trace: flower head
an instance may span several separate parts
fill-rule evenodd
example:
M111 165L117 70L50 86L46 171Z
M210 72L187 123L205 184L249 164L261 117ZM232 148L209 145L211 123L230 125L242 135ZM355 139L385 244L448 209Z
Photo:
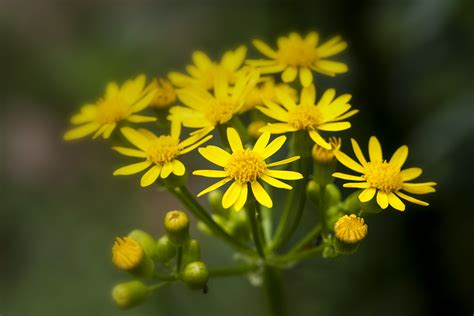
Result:
M334 160L335 158L335 152L340 150L341 144L341 138L331 137L329 140L330 146L331 144L331 149L327 149L317 144L314 145L312 151L312 156L314 160L320 163L328 163Z
M435 182L413 183L408 182L420 176L422 172L422 168L415 168L401 169L408 156L408 147L404 145L398 148L392 156L389 161L384 160L380 143L376 137L372 136L369 141L369 161L367 161L358 144L354 139L351 139L353 150L359 162L357 162L339 150L335 153L336 157L340 163L353 170L361 174L357 176L337 172L333 174L334 177L355 182L345 183L344 187L364 189L359 195L360 202L369 202L375 195L378 204L382 209L386 209L389 205L398 210L405 211L405 205L400 198L413 203L425 206L430 204L412 197L402 192L403 191L414 194L424 194L435 192Z
M232 206L238 211L246 204L248 194L249 185L257 202L266 207L271 208L273 205L271 198L260 183L261 180L276 188L289 189L293 187L277 179L293 180L297 180L303 177L300 173L292 171L272 170L269 168L281 165L300 159L298 155L287 159L271 163L266 163L266 159L275 154L283 145L286 140L286 136L281 136L269 143L270 139L270 133L265 133L260 136L252 149L244 148L241 140L236 130L232 128L227 128L227 136L232 152L232 154L216 146L209 146L198 149L202 156L213 163L223 168L223 170L196 170L192 174L214 178L224 178L199 193L198 197L217 189L227 183L232 182L224 194L222 200L222 206L227 209Z
M249 92L257 83L259 76L258 72L253 72L248 75L239 77L236 82L235 86L229 86L226 76L220 75L216 77L213 94L201 88L195 87L190 87L178 90L178 97L187 107L177 106L171 108L168 119L172 121L182 122L183 126L191 128L210 128L212 129L218 125L223 124L231 120L233 116L239 112L243 105Z
M93 139L101 135L105 138L108 139L120 121L126 121L134 123L149 122L156 121L155 117L134 114L145 109L154 97L155 91L152 85L145 87L146 78L143 74L134 79L126 81L120 88L114 81L107 85L105 96L97 101L95 104L87 104L81 107L80 113L74 115L71 119L72 125L81 125L66 132L64 136L64 140L71 140L84 137L94 133Z
M345 215L338 219L334 226L334 231L337 238L343 242L350 244L353 244L359 242L365 238L368 231L367 224L365 224L364 219L356 216L354 213L350 215Z
M156 93L150 104L150 107L161 108L166 108L172 105L177 99L175 90L173 86L169 80L164 79L160 79L152 81L153 86L154 85Z
M118 169L114 171L113 175L129 175L138 173L150 168L142 177L140 183L143 188L152 184L160 177L165 179L172 173L178 176L185 175L185 165L177 158L191 151L210 139L212 135L205 136L209 133L209 129L196 133L184 140L180 141L180 124L172 124L171 134L158 136L147 130L141 129L137 131L131 128L125 127L121 129L122 134L138 149L127 148L123 147L113 147L114 150L126 156L141 158L145 159L144 161L132 164Z
M297 94L296 90L287 84L276 84L272 77L264 77L261 82L251 90L247 97L245 102L240 111L240 112L244 112L255 108L264 104L264 100L268 100L274 102L278 102L276 95L276 90L281 90L285 93L289 95L293 100L297 101Z
M197 51L193 53L192 58L194 64L186 67L189 76L178 72L171 72L168 77L175 86L182 87L196 86L206 90L214 89L216 76L224 76L229 83L234 83L238 76L243 70L241 67L245 58L247 49L245 46L240 46L234 51L227 51L222 57L220 63L213 62L203 51Z
M347 43L337 36L318 46L319 36L317 32L310 32L304 39L298 33L291 33L286 37L280 37L277 41L277 47L276 51L260 40L254 40L253 43L257 50L268 58L267 60L249 60L247 64L257 67L263 73L277 73L282 72L281 78L285 82L293 82L299 73L300 82L305 87L310 85L313 80L312 70L326 75L333 76L337 74L347 72L348 68L344 63L332 61L325 59L341 52L346 49Z
M314 85L309 85L308 87L304 87L301 92L300 99L298 104L287 94L279 90L275 93L280 104L267 100L264 101L265 106L256 107L264 114L280 122L281 123L270 123L261 130L276 134L278 134L303 130L307 131L315 143L326 149L331 150L331 145L318 132L318 130L327 131L339 131L349 129L351 126L350 122L344 120L356 114L359 110L350 110L352 106L348 103L351 98L351 94L345 94L335 98L336 94L335 89L329 89L324 92L316 105L316 90Z
M131 238L127 237L120 238L118 236L112 248L112 255L113 253L112 261L117 268L128 271L134 269L140 265L144 258L144 252L142 248L138 242Z

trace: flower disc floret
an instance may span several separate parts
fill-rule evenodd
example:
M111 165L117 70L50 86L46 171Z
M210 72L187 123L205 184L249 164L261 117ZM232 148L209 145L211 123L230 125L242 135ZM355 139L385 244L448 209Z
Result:
M225 168L225 171L228 172L230 178L242 184L255 181L264 174L267 168L263 158L261 155L248 149L246 150L241 150L233 153L229 160L228 164Z

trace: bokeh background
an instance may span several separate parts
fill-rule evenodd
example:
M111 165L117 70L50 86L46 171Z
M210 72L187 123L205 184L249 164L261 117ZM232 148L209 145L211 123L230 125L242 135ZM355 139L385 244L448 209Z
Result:
M203 1L118 1L0 0L0 134L1 138L0 247L0 312L1 316L49 315L261 315L265 312L264 295L244 278L212 279L208 295L188 291L179 285L162 290L146 304L125 313L117 310L110 301L110 287L127 277L113 268L110 261L110 248L114 237L137 227L158 235L162 233L161 218L167 208L180 208L175 198L157 189L141 190L137 184L138 177L113 178L111 172L126 160L113 153L104 142L81 141L75 144L64 144L61 138L71 114L84 102L94 100L101 95L107 80L121 81L143 72L150 76L163 75L173 69L181 70L189 62L192 50L203 49L213 57L257 37L273 42L276 37L294 30L304 32L317 29L325 39L339 33L349 42L349 49L340 57L348 62L351 71L334 79L317 77L320 87L335 86L339 91L353 93L353 106L362 110L353 121L354 128L345 136L354 135L365 144L373 133L381 137L385 151L391 152L403 143L411 148L409 164L424 167L424 179L438 181L438 193L429 196L430 208L411 207L403 214L391 210L369 219L370 234L358 253L331 261L312 259L285 274L285 287L293 315L471 315L474 311L473 187L472 183L474 148L474 2L469 0L371 1ZM204 259L212 266L231 262L231 252L218 241L197 234L203 245ZM195 180L192 191L205 185Z

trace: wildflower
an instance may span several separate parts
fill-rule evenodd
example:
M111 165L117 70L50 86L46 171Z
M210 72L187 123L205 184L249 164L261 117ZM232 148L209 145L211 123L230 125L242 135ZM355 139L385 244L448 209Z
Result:
M276 188L289 189L293 187L277 179L293 180L297 180L303 177L300 173L292 171L276 170L268 169L271 167L282 165L299 159L301 157L297 156L267 164L265 160L276 153L283 145L286 140L286 136L281 136L269 143L270 137L270 133L265 133L261 135L254 145L253 149L244 149L241 139L236 130L232 128L227 128L227 136L232 152L230 153L216 146L209 146L198 149L202 156L213 163L223 168L223 170L196 170L192 174L214 178L224 178L199 193L198 197L215 190L232 180L232 183L223 196L222 201L222 206L226 209L232 206L238 211L244 206L247 200L249 184L257 202L266 207L271 208L273 204L272 200L259 181L261 180Z
M345 215L338 219L334 226L335 236L341 241L345 243L350 244L358 243L366 237L368 230L367 226L364 222L364 219L356 216L354 213L350 215Z
M209 90L213 88L215 84L216 75L223 75L229 83L234 83L238 76L243 70L241 67L245 58L247 49L245 46L240 46L234 51L227 51L222 57L220 63L213 62L203 51L197 51L193 53L192 58L194 64L186 66L186 69L189 75L177 72L171 72L168 76L173 84L178 87L183 87L196 86L206 90Z
M142 111L148 106L155 95L155 91L152 85L145 87L146 79L144 75L140 75L132 80L128 80L119 88L115 82L109 83L106 88L105 96L97 101L95 104L87 104L81 107L80 113L74 115L71 119L72 125L80 125L79 127L75 127L65 133L64 140L71 140L84 137L94 133L93 138L96 138L101 135L104 139L108 139L120 121L125 121L137 123L157 121L155 117L140 115L135 113Z
M246 76L240 76L237 80L235 86L231 87L228 85L228 81L226 77L222 75L216 77L214 90L212 94L201 88L195 87L191 87L178 90L178 97L187 107L177 106L171 108L168 119L172 121L182 122L183 126L191 128L210 128L211 130L218 125L223 124L231 120L233 116L239 112L243 105L250 90L256 85L259 75L256 71Z
M150 104L150 107L154 107L156 108L163 109L168 107L172 105L176 100L176 93L173 86L169 80L159 78L158 80L154 80L152 84L154 85L156 93Z
M127 237L121 238L117 237L112 249L113 256L112 261L117 268L128 271L137 268L141 264L144 259L144 252L142 248L138 242L131 238Z
M330 76L347 72L349 68L343 63L325 59L341 52L346 49L347 43L338 36L332 38L318 47L319 35L315 32L311 32L303 39L298 33L291 33L286 37L280 37L277 41L277 49L276 51L260 40L254 40L253 43L257 50L271 60L249 60L247 64L257 67L263 73L282 73L281 77L284 82L293 82L299 73L300 82L305 87L309 86L313 80L312 70Z
M331 149L327 149L317 144L314 145L312 149L312 156L314 160L320 163L326 164L331 162L334 161L335 157L335 152L340 150L341 144L341 138L331 137L329 140L330 146L331 144Z
M246 100L240 112L245 112L249 110L253 109L257 106L264 105L263 100L267 100L277 102L275 90L281 90L290 96L293 100L297 101L297 94L296 90L287 84L276 84L272 77L264 77L260 83L252 89L248 95Z
M193 150L210 139L212 135L204 136L210 131L207 130L197 133L180 142L180 126L177 124L172 124L171 135L164 135L158 136L147 130L141 129L137 131L131 128L125 127L121 129L122 134L134 145L139 149L135 149L122 147L113 147L114 150L126 156L141 158L145 158L144 161L123 167L115 170L114 175L129 175L138 173L152 166L142 177L140 183L143 188L154 183L160 177L165 179L172 173L178 176L185 175L185 167L183 163L176 158Z
M280 104L271 101L265 100L265 106L256 107L264 114L280 122L281 123L270 123L261 130L268 131L273 134L278 134L300 130L306 130L314 142L324 148L330 150L332 146L319 134L318 130L327 131L341 131L351 128L350 122L344 120L356 114L359 110L350 110L351 106L348 102L352 99L350 94L345 94L335 98L336 94L335 89L330 89L326 90L316 105L316 92L314 84L303 88L301 92L300 99L298 104L287 94L280 91L275 91Z
M399 199L401 198L407 201L424 206L430 205L428 203L412 197L400 191L403 191L414 194L424 194L435 192L435 182L415 183L407 183L422 174L422 168L411 168L400 170L408 157L408 147L404 145L398 148L392 156L389 161L384 160L380 143L376 137L372 136L369 141L369 161L367 161L358 144L354 139L351 139L353 150L359 162L357 162L339 150L335 153L337 160L347 167L361 174L360 176L355 176L337 172L333 174L334 177L355 182L345 183L344 187L364 189L359 195L360 202L369 202L376 194L376 200L378 204L382 209L386 209L390 205L394 208L401 211L405 211L405 204Z

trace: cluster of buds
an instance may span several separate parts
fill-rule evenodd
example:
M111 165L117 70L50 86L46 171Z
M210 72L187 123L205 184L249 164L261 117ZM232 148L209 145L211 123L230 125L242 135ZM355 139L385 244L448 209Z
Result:
M190 221L188 215L184 212L176 210L165 213L164 224L165 234L156 240L149 234L141 230L134 230L124 237L117 237L112 249L112 262L119 269L130 273L135 279L131 281L118 284L112 289L112 297L119 309L127 309L142 303L157 289L174 281L184 282L189 288L207 291L207 284L209 273L206 264L201 261L201 255L200 244L196 239L192 239L189 231ZM161 283L149 285L145 283L156 280L162 281Z

